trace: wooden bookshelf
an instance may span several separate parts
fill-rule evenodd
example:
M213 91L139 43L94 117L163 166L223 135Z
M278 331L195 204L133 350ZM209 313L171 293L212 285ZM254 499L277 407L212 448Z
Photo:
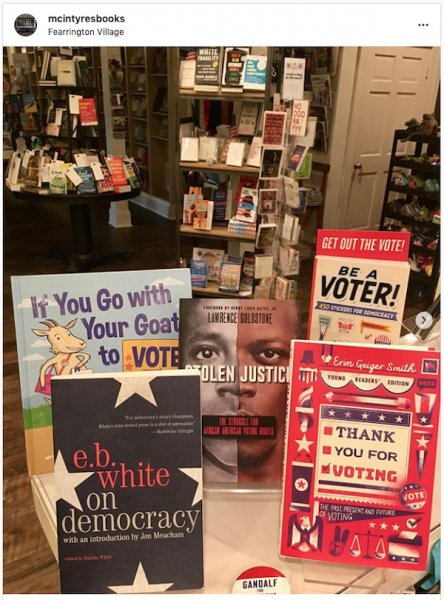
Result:
M210 230L207 231L194 229L191 225L186 225L182 224L180 227L180 234L184 236L198 237L232 241L234 240L239 241L250 242L250 243L255 241L256 236L252 236L237 234L229 232L227 228L219 227L214 227Z
M217 163L213 165L209 165L205 162L188 162L180 161L179 166L181 171L213 172L218 172L227 174L259 176L259 168L246 165L242 166L243 167L230 166L223 163Z
M197 296L213 297L228 298L242 298L244 299L251 298L251 296L242 296L238 293L232 292L228 292L220 291L218 287L218 283L215 281L207 281L207 288L195 287L193 285L192 290L193 294Z
M191 89L180 89L180 98L184 99L195 100L195 99L206 100L233 101L241 100L239 101L260 102L264 102L265 98L265 93L260 91L256 92L252 91L239 93L240 92L228 92L224 91L214 92L204 92Z

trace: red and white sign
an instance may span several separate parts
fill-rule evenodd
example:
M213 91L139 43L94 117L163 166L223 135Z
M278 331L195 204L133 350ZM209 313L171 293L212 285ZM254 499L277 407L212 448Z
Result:
M320 230L317 235L317 240L316 255L346 258L394 261L399 261L404 262L408 260L408 256L410 240L410 233L404 232L358 231Z
M233 586L232 594L264 594L268 595L281 594L291 594L291 590L289 582L281 572L274 568L263 566L259 566L244 571L237 579Z
M438 352L408 348L391 348L297 340L292 342L291 378L285 455L280 550L282 556L372 567L405 569L422 571L426 570L438 434L440 381ZM423 373L427 365L433 365L427 378Z

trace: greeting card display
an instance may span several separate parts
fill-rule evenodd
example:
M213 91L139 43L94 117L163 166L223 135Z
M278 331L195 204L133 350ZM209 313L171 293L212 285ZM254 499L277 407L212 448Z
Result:
M74 594L143 593L203 588L202 525L202 460L199 374L195 371L177 371L91 375L58 378L53 384L55 467L55 499L56 503L61 592Z
M191 298L190 270L185 269L121 272L12 277L12 289L18 354L28 470L30 475L53 472L52 389L51 383L54 376L80 373L153 370L178 368L179 298L184 297Z
M371 567L426 570L438 431L440 387L439 352L401 347L390 348L296 340L292 342L291 376L287 421L280 549L281 556Z
M263 146L283 146L286 124L287 112L269 111L265 111L264 115L263 134L263 140L262 142Z
M326 341L340 341L380 345L397 344L399 339L410 270L407 260L409 248L410 234L399 232L372 232L321 230L317 238L317 254L315 258L308 332L309 338Z

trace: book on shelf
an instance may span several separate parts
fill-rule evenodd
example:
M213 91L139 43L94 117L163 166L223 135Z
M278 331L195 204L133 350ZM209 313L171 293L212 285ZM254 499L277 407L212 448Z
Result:
M258 204L258 190L246 187L243 187L241 193L237 207L237 208L235 217L237 221L244 221L250 223L256 223Z
M28 93L24 93L22 96L24 111L29 114L30 113L37 113L38 111L36 99L34 94L30 92Z
M324 75L312 75L311 79L313 98L313 105L323 107L332 108L332 95L330 74Z
M267 62L268 60L267 56L249 55L246 59L242 84L244 91L265 91L266 87L267 71Z
M271 294L271 285L267 283L260 283L254 287L254 299L263 299L261 300L269 299Z
M404 571L425 571L428 562L431 512L434 506L433 497L440 402L440 354L425 348L371 346L360 344L302 340L291 341L290 380L288 398L283 487L280 524L280 555L292 559L326 561L333 567L343 565L368 568L373 559L381 569L400 569ZM338 525L338 514L347 518ZM325 540L334 540L333 544L325 544Z
M199 156L198 154L199 161L205 162L208 158L212 158L217 160L218 156L218 138L214 137L204 136L199 138Z
M179 87L182 89L194 89L196 72L196 60L183 60L180 62L179 81Z
M134 169L135 165L132 159L123 159L123 167L125 172L126 178L132 189L136 189L141 187L141 183Z
M231 196L231 190L223 189L218 189L212 191L212 200L214 203L213 223L224 221L228 221L229 217L229 196Z
M183 224L189 225L193 225L194 219L196 212L196 202L199 200L203 200L203 195L199 194L185 194L183 200Z
M154 102L153 107L153 112L160 112L168 114L168 88L164 86L158 88Z
M192 287L206 288L208 279L208 262L205 260L192 259L190 262L190 271L191 281Z
M82 183L77 186L77 192L80 194L95 194L96 190L95 179L91 167L74 167L74 169L79 176L82 180Z
M78 77L78 86L80 82L83 87L93 87L94 82L87 63L86 57L80 56L74 56L73 59L75 64L76 70Z
M129 191L132 188L128 184L122 158L119 156L107 156L105 160L111 175L112 182L116 192L122 191L124 189Z
M130 64L131 65L144 65L145 61L145 52L144 48L133 48L131 53Z
M230 293L238 293L240 286L240 281L242 265L234 263L228 262L222 262L221 267L219 279L219 290L223 292Z
M242 93L246 59L249 53L249 48L226 47L225 49L222 82L222 91L231 92L237 92Z
M26 186L33 186L37 187L41 186L41 170L42 158L39 154L34 154L29 157L28 163L26 168L25 181Z
M258 123L258 119L260 110L260 104L256 102L252 102L244 101L242 104L237 130L238 135L253 136L255 135Z
M49 51L45 50L43 52L43 59L41 72L40 76L41 78L39 82L39 84L46 83L46 81L48 73L49 65L51 57L51 53Z
M194 84L194 89L197 91L214 93L220 91L221 75L221 59L222 49L219 47L203 47L197 48L196 59L196 64Z
M152 65L152 74L167 74L167 47L162 47L160 48L156 48Z
M50 167L50 174L49 189L51 194L66 194L67 190L66 171L58 164L52 163Z
M188 162L198 162L199 158L199 138L187 137L183 137L181 143L181 161Z
M260 255L256 254L254 258L254 278L257 279L271 278L273 274L273 255Z
M153 372L65 375L54 381L53 400L55 469L55 489L61 592L65 594L119 594L198 589L203 588L202 466L200 390L199 372L195 370L168 370Z
M21 112L20 115L20 120L22 128L23 131L27 131L28 132L37 130L37 126L34 114L25 112Z
M82 126L91 126L98 125L98 119L96 110L95 99L93 98L80 98L79 101L79 110L80 122Z
M304 90L305 72L306 60L301 58L284 58L284 67L282 89L282 100L302 100L304 96Z
M57 86L67 86L76 87L76 76L75 65L73 60L67 60L61 59L57 61Z
M213 214L214 208L214 202L207 200L196 200L196 211L193 220L193 228L197 230L206 230L208 231L212 229Z
M328 341L342 341L366 344L397 344L399 340L410 271L408 262L410 239L410 233L400 232L374 232L321 230L318 235L313 277L313 283L309 317L308 335L310 339L320 339Z
M229 222L228 227L228 232L240 235L244 235L254 237L256 233L256 224L237 220L236 217L232 217Z
M235 202L236 206L239 202L244 188L256 189L258 184L258 180L257 176L241 175L239 179L238 184L236 190Z
M253 291L254 283L254 265L255 255L253 251L245 251L243 257L242 261L239 291L240 296L246 297L251 295Z
M193 250L193 260L200 261L205 261L208 266L208 281L218 281L219 278L221 265L224 259L224 251L222 250L204 248L194 247Z

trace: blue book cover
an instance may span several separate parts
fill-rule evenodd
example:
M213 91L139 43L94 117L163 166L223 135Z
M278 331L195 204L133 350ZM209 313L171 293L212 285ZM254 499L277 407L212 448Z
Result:
M199 371L191 369L147 373L129 373L58 377L53 384L54 442L55 452L55 485L61 594L137 594L199 589L203 587L202 466L202 448L200 382Z
M263 56L249 56L246 60L244 79L244 88L248 89L265 90L267 69L267 57Z
M96 193L95 179L92 171L91 167L74 167L75 172L81 177L82 183L77 186L77 192L80 194L92 194Z
M190 261L191 282L193 287L207 288L208 270L208 262L204 260L194 260L194 259Z
M191 297L190 271L186 269L12 277L12 287L28 467L30 475L53 472L53 458L51 379L54 375L87 374L105 372L131 372L178 368L178 354L179 299Z

